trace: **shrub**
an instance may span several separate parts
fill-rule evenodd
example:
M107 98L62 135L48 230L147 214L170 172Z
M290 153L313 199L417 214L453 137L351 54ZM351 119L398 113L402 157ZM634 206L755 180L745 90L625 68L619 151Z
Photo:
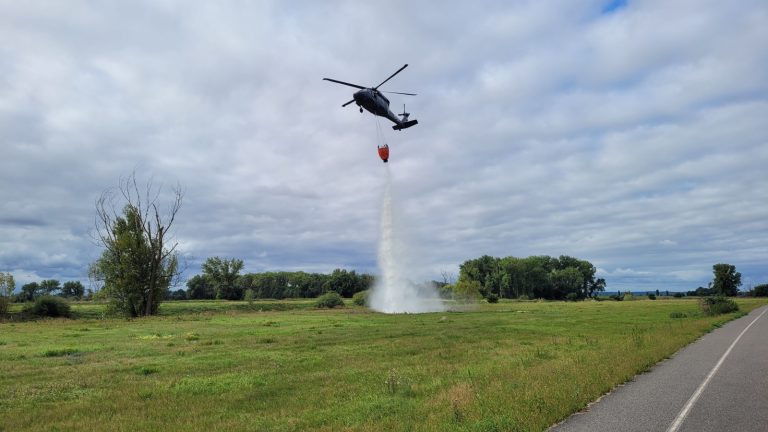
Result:
M618 295L618 294L616 295L611 295L610 298L616 301L622 301L624 300L624 296L622 295Z
M42 296L37 298L36 298L33 304L28 306L24 309L24 313L38 317L70 317L70 307L67 301L59 297L51 296Z
M493 293L490 293L487 297L487 302L490 303L498 303L499 299L498 295Z
M565 296L566 301L576 301L580 300L580 296L577 294L579 293L571 292Z
M685 297L685 294L681 292L677 292L672 295L676 298L681 298Z
M59 357L73 355L78 353L78 350L73 348L66 348L62 349L56 349L46 350L43 354L44 357Z
M355 293L352 298L353 304L357 305L358 306L367 306L368 304L369 290L366 290Z
M255 296L254 290L249 288L250 289L245 290L243 299L248 302L248 304L252 306L254 302Z
M159 369L152 367L142 366L137 369L137 373L140 375L144 375L145 376L153 374L159 372Z
M707 297L700 299L700 310L706 315L712 316L722 314L738 311L738 306L733 300L720 296L715 297Z
M656 300L657 298L655 294L651 293L647 294L647 295L650 300Z
M319 297L317 301L315 306L318 308L333 308L337 306L344 306L344 302L339 294L335 292L329 292Z
M445 284L439 288L439 294L440 298L445 299L452 299L453 297L453 290L454 286L450 284Z
M481 286L478 281L459 280L453 287L453 296L455 300L465 302L474 303L483 298L480 291Z
M768 284L762 284L754 287L753 291L753 295L757 297L768 297Z

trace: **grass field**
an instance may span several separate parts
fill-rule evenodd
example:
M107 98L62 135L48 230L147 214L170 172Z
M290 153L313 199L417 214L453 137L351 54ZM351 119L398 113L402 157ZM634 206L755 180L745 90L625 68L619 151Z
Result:
M668 299L615 302L504 302L480 306L476 311L407 315L384 315L353 307L334 310L313 310L311 301L256 302L252 307L243 302L166 302L159 317L131 320L102 318L103 305L74 305L81 318L0 324L0 431L46 430L97 431L113 430L204 431L260 430L278 431L339 430L453 431L543 430L729 319L735 316L705 317L698 315L697 301ZM763 299L739 299L742 312L767 303ZM671 313L685 313L685 318L670 318Z

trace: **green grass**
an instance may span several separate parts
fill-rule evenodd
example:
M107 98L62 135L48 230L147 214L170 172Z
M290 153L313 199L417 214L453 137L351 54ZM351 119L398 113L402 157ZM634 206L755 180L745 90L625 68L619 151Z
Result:
M475 311L409 315L385 315L354 307L317 311L310 300L255 302L251 309L245 302L165 302L158 317L130 320L100 317L103 305L73 304L73 313L86 318L0 323L0 431L48 430L99 431L109 430L216 431L250 430L289 431L317 430L412 431L447 431L542 430L664 358L737 315L702 317L694 300L659 299L628 302L509 302L480 306ZM739 306L745 312L766 303L764 299L739 299Z
M281 311L296 309L306 309L314 307L316 299L285 299L281 300L261 300L252 304L245 302L235 302L223 300L166 301L160 306L159 316L167 316L214 313L221 312L233 312L242 311L246 312ZM73 319L100 319L111 318L106 313L108 303L102 302L81 301L83 302L71 302ZM19 318L25 304L11 304L10 312L13 318Z

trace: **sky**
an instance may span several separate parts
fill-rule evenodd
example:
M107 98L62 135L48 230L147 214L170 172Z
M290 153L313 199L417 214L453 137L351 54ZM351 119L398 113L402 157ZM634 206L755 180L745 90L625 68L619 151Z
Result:
M745 287L768 282L768 8L766 1L654 0L375 2L345 1L0 1L0 271L12 272L18 284L50 278L87 281L87 268L102 252L93 239L96 199L131 173L168 193L178 183L185 197L172 231L189 276L200 273L200 263L212 256L243 259L246 271L294 270L329 272L336 268L375 273L380 217L386 170L391 170L393 195L418 280L458 274L461 262L481 256L571 255L592 262L611 290L691 290L711 282L713 263L735 264ZM392 111L401 112L403 103L419 125L398 133L385 118L379 120L391 154L387 166L377 157L377 118L353 105L341 108L355 89L321 80L323 76L373 87L407 62L410 66L381 88L419 96L389 95Z

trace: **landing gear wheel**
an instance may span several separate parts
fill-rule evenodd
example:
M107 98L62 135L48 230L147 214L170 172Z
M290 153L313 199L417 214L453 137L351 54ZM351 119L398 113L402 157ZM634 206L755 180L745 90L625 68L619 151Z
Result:
M361 106L359 109L360 113L363 113L363 109Z

